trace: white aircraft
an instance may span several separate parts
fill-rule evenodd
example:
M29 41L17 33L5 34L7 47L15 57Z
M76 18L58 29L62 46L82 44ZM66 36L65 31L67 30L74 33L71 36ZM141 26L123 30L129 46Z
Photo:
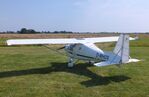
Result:
M68 63L68 67L73 67L76 61L78 60L82 60L87 61L92 63L96 66L106 66L116 64L118 65L133 62L137 62L141 60L135 59L131 59L131 57L129 55L129 40L135 40L135 38L132 38L125 34L121 34L119 37L115 36L111 37L107 37L91 38L79 38L61 39L17 39L7 40L7 44L10 45L33 45L40 44L44 45L49 44L66 44L64 47L64 49L66 52L69 58ZM112 42L115 42L113 41L117 41L117 43L113 51L110 52L104 51L97 47L94 43Z

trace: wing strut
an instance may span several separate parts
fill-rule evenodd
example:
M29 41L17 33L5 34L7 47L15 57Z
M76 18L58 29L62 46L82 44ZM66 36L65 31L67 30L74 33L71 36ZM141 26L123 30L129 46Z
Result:
M57 53L66 57L69 57L64 53L62 53L57 50L51 48L47 45L43 45L43 47L44 47Z

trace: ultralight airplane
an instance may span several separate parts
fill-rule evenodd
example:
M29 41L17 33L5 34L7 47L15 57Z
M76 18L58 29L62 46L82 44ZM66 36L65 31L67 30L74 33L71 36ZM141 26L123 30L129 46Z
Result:
M133 62L137 62L141 60L136 59L132 59L129 55L129 40L135 40L135 38L129 37L130 36L126 34L122 34L118 37L117 36L107 37L89 38L81 38L57 39L15 39L7 40L7 44L10 45L35 45L40 44L44 45L51 44L65 44L64 49L65 50L68 57L68 67L73 67L76 61L78 60L82 60L87 61L94 64L96 66L106 66L115 64L118 65ZM117 41L116 45L113 51L110 52L104 51L97 47L94 43L95 43L114 42Z

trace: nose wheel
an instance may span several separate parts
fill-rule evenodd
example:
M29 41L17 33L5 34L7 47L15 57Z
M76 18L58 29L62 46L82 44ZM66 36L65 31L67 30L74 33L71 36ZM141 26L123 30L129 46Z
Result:
M74 65L76 61L75 59L71 58L69 58L68 63L68 67L70 68L74 67Z

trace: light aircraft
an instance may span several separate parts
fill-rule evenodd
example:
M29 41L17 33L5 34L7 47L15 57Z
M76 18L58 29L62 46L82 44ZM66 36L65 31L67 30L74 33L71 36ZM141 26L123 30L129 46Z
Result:
M65 44L64 49L65 50L68 57L68 67L73 67L76 61L78 60L82 60L87 61L94 64L96 66L106 66L115 64L119 66L121 65L119 64L123 64L133 62L137 62L141 60L136 59L132 59L129 55L129 40L134 40L136 39L128 36L130 35L125 34L121 34L118 38L118 36L107 37L89 38L79 38L61 39L13 39L7 40L7 44L10 45L35 45L40 44L44 45L51 44ZM101 49L96 46L95 43L111 42L115 42L113 41L117 41L116 45L113 51L110 52L101 50Z

